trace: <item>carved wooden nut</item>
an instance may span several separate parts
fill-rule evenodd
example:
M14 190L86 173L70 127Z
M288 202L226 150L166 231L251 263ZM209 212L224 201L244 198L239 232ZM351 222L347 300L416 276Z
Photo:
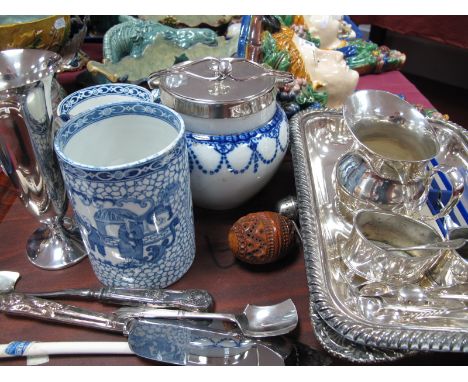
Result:
M228 239L230 248L234 256L238 259L247 263L254 264L266 264L274 262L286 256L294 245L295 241L295 232L293 222L284 216L274 212L259 212L246 215L234 223L229 232Z

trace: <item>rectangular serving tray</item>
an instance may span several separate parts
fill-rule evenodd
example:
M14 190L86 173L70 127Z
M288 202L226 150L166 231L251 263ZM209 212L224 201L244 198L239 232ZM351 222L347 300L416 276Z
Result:
M297 114L291 121L291 145L297 194L297 199L310 297L310 307L312 324L319 333L319 340L326 349L345 359L358 362L372 362L396 359L415 351L468 352L468 311L451 315L438 314L427 317L422 314L404 314L377 320L362 307L362 300L353 284L344 275L346 271L340 255L341 246L350 233L351 224L344 220L337 207L333 175L337 159L351 148L352 140L339 110L306 110ZM442 163L457 167L466 173L468 166L468 132L461 127L448 121L429 119L436 131L442 147L441 153L432 164ZM444 221L440 220L432 225L444 234L447 229L467 224L467 190L450 217ZM329 331L320 328L321 320L344 340L335 348ZM443 194L446 182L442 173L433 181L432 188L440 187ZM427 213L437 208L433 198L427 202ZM352 349L357 344L357 351Z

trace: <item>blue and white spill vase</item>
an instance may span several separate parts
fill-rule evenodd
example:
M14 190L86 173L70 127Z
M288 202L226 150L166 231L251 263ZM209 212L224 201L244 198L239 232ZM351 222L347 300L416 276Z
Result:
M162 105L143 102L121 102L113 104L96 107L69 120L59 131L55 140L55 148L70 198L94 272L105 286L135 288L164 288L180 279L188 270L194 259L195 245L189 169L184 122L178 114Z
M154 94L143 87L131 84L116 83L97 85L85 88L72 93L62 100L57 107L58 120L60 125L83 112L87 111L98 106L112 104L118 102L135 101L152 102L154 98Z

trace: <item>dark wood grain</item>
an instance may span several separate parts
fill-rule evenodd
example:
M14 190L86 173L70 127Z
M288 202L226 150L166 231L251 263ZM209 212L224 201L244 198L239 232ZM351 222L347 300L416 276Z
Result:
M0 169L0 224L6 215L13 204L17 197L16 193L11 185L10 181L4 173Z

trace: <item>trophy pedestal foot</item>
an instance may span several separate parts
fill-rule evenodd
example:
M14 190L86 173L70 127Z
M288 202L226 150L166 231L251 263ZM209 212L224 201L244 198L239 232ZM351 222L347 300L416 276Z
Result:
M79 262L87 256L79 231L74 225L72 220L68 218L63 218L62 224L55 222L50 225L43 224L30 237L27 244L27 258L37 267L47 270L57 270L69 267Z

